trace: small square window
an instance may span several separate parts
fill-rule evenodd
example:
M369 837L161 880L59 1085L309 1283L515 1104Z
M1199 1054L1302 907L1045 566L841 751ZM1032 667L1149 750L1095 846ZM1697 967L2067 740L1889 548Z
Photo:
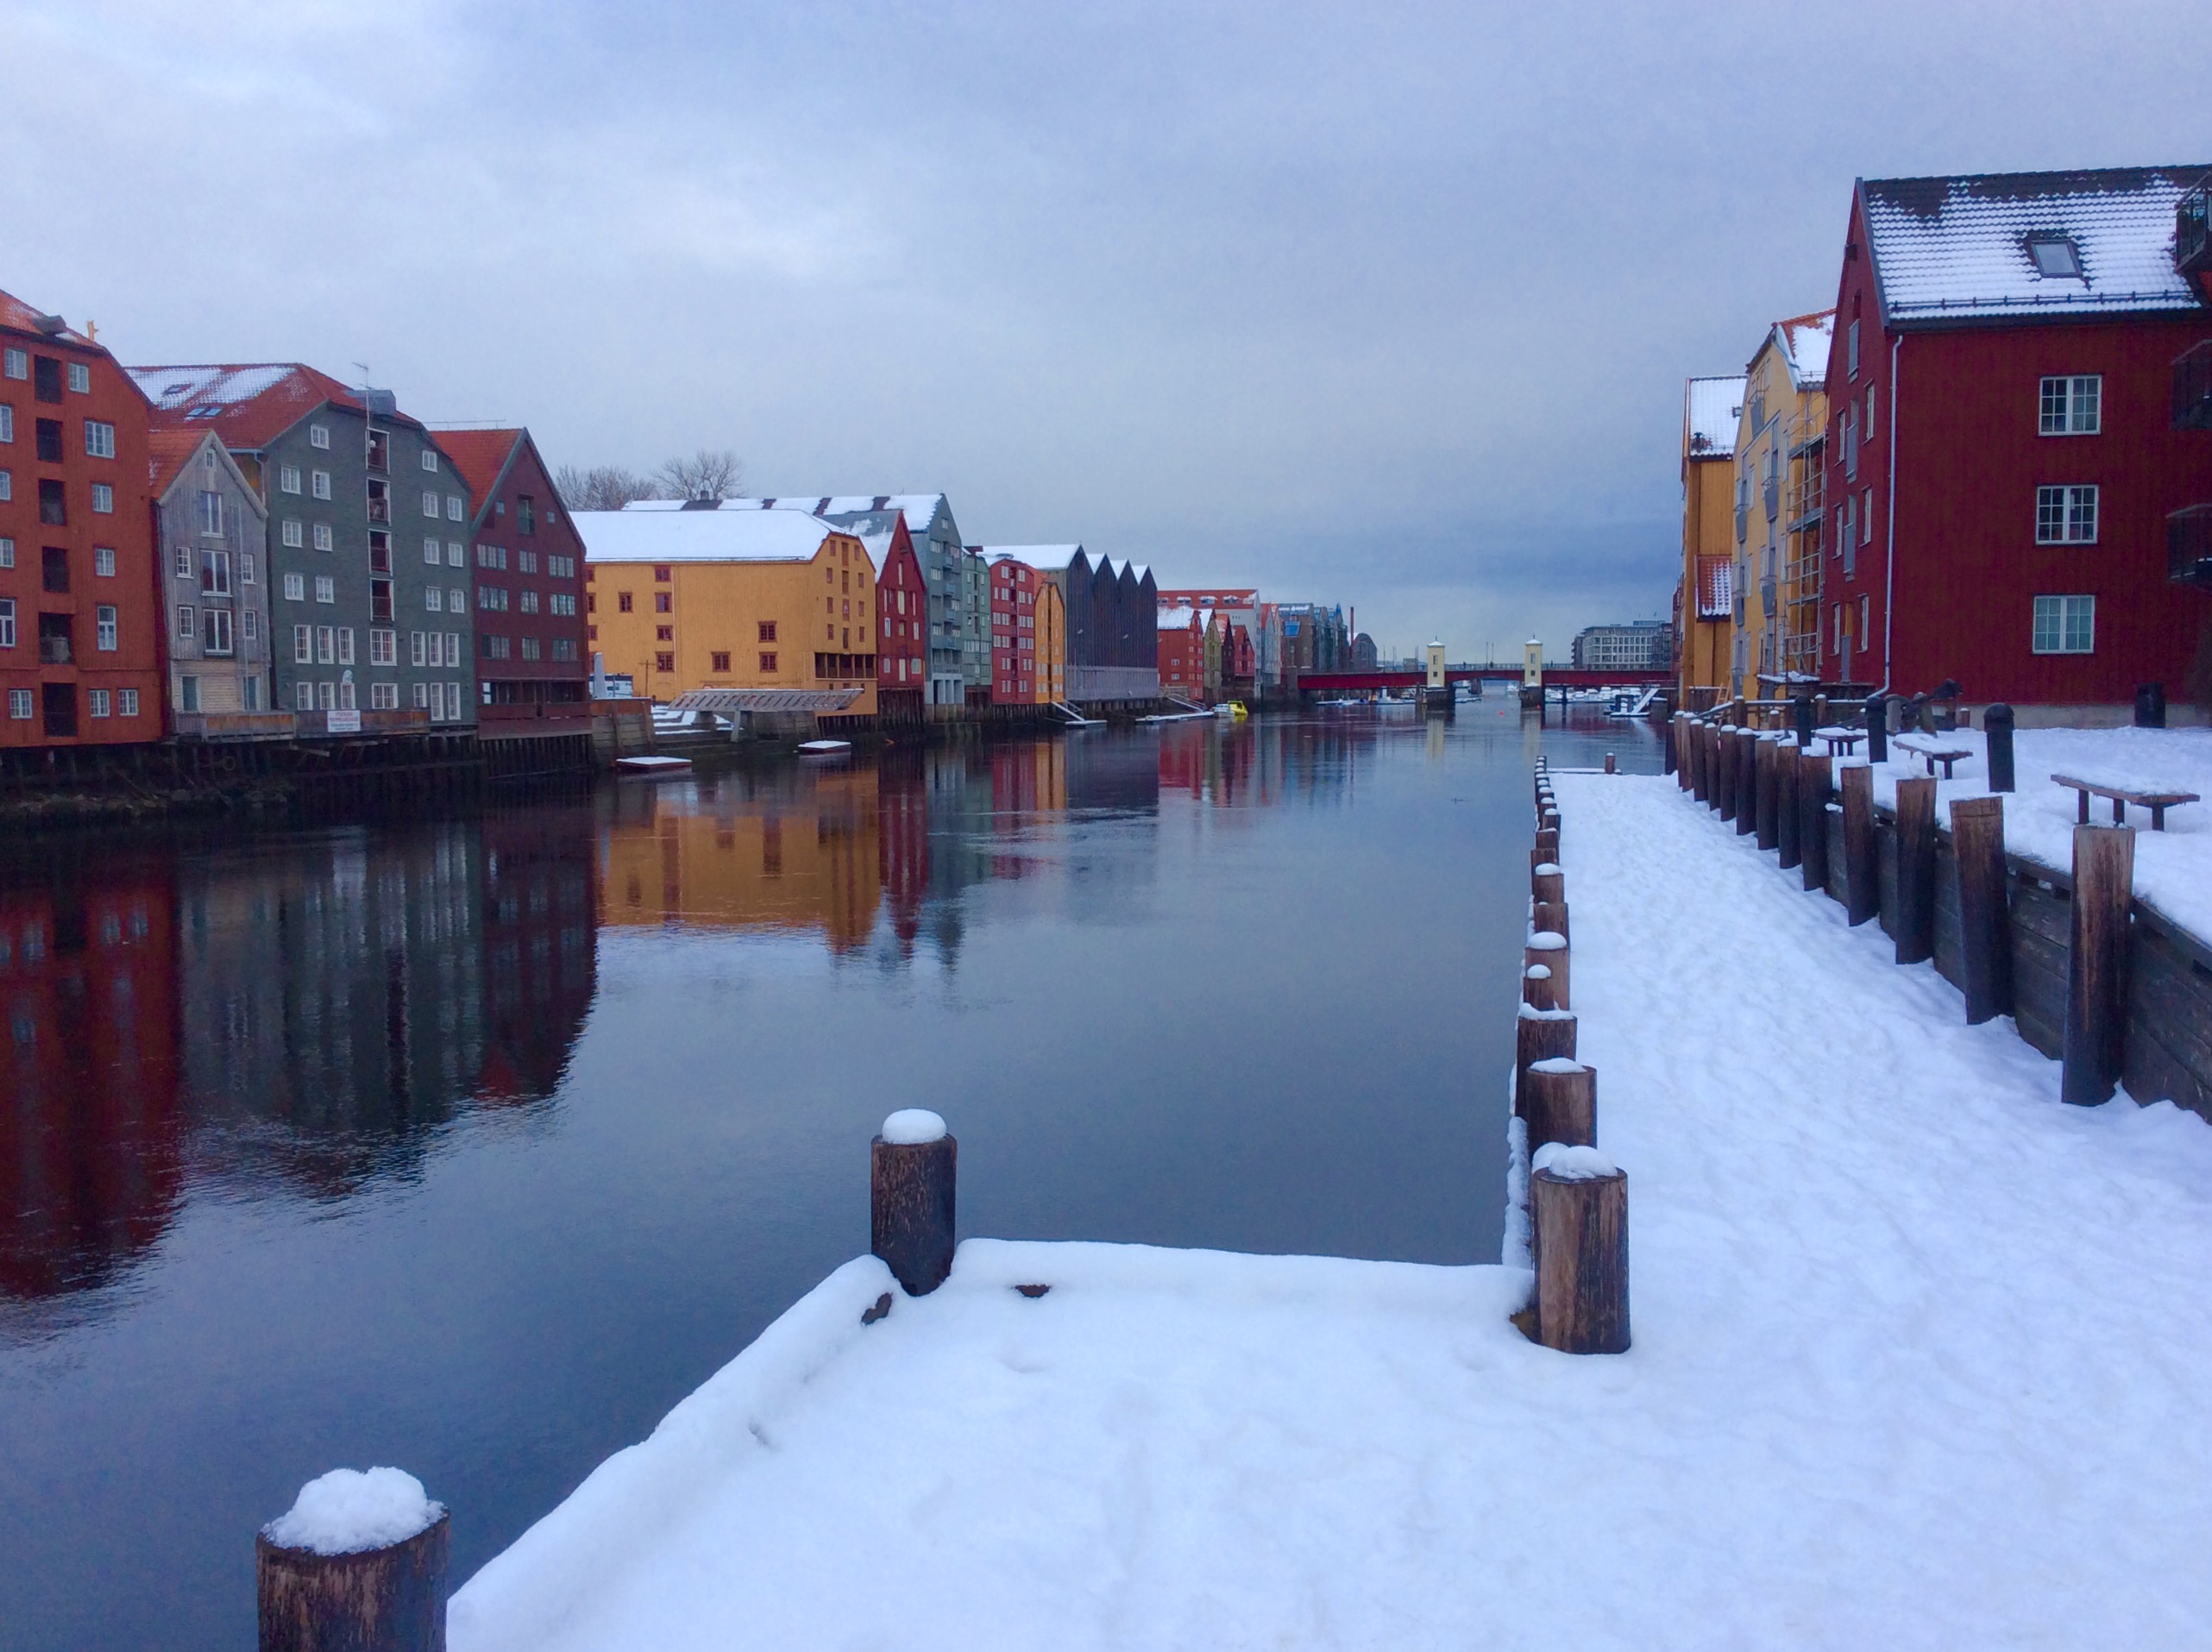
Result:
M68 367L68 381L70 390L74 393L89 394L91 390L91 377L88 365L79 362L71 362Z
M2040 234L2029 236L2026 241L2027 250L2039 276L2056 279L2082 279L2083 273L2077 247L2071 236L2064 235Z
M329 428L320 424L310 427L309 440L314 449L327 450L330 448L330 438Z
M333 498L330 472L317 469L311 474L311 491L313 498L322 500L329 500Z
M2039 432L2043 436L2101 433L2102 375L2044 376L2040 381L2039 402Z
M448 542L446 547L447 565L453 568L460 568L465 566L464 546L459 542Z
M96 547L94 552L94 571L97 577L114 577L116 573L116 551L111 548Z
M27 352L20 349L10 348L0 352L0 374L9 379L24 380L29 377L28 359Z
M665 613L672 612L672 605L671 594L665 592L655 593L655 609L657 612Z
M116 455L116 430L113 423L89 419L85 421L85 443L87 456L104 459L113 459Z
M95 514L112 514L114 511L114 491L112 486L105 483L96 482L91 485L91 509Z
M426 447L420 451L419 461L421 469L427 473L436 473L438 469L438 456L436 451Z
M2097 540L2098 488L2095 486L2040 486L2037 490L2036 541L2039 543L2093 543Z
M2086 595L2038 596L2033 599L2033 651L2039 653L2093 653L2095 596Z
M313 548L318 551L328 552L334 549L333 531L330 524L324 523L315 523L312 534Z
M464 520L465 500L461 497L449 495L446 501L448 520L456 523Z
M126 718L135 718L139 714L140 707L139 690L127 688L119 690L117 694L118 715Z
M302 492L302 472L298 465L284 464L279 467L279 489L285 493L297 495Z
M315 600L320 604L335 604L335 584L334 576L317 576L315 582Z
M105 719L110 717L110 694L109 689L95 688L88 691L89 715L95 719Z
M295 601L304 600L305 595L305 575L296 573L286 573L283 577L283 594L286 600Z

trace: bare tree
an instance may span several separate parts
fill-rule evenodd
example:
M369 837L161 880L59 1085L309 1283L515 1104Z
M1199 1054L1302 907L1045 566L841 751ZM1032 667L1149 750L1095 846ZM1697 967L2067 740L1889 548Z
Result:
M619 466L604 465L583 468L572 465L562 465L556 474L555 484L564 505L571 511L618 510L633 500L657 497L658 491L653 481Z
M663 462L655 473L655 481L669 490L671 496L687 499L724 499L738 494L742 481L742 463L735 450L713 450L702 448L688 458L676 456Z

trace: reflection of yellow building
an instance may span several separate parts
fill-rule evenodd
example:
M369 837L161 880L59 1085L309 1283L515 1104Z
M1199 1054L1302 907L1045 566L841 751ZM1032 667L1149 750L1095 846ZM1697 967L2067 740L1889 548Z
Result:
M1734 628L1733 550L1735 539L1731 514L1735 441L1743 413L1745 379L1740 376L1689 380L1686 397L1681 477L1683 490L1682 566L1677 590L1677 659L1681 706L1700 712L1731 693L1731 649Z
M588 545L590 643L612 673L630 675L638 694L662 700L701 688L857 688L861 692L848 710L865 715L876 712L875 568L859 538L800 512L682 509L676 501L653 501L620 511L578 512L574 518Z
M650 795L649 818L615 820L606 839L600 889L602 924L616 927L679 922L701 927L819 932L840 952L864 944L873 930L880 895L877 780L871 770L846 770L815 776L810 792L794 799L722 804L686 788L663 788Z
M1736 479L1734 583L1738 600L1731 664L1731 692L1755 698L1776 698L1790 674L1817 679L1819 663L1818 616L1820 589L1821 480L1826 415L1824 381L1835 316L1832 310L1775 323L1749 365L1735 449Z
M1065 700L1066 658L1065 601L1060 588L1050 580L1041 580L1034 609L1036 703L1051 704Z

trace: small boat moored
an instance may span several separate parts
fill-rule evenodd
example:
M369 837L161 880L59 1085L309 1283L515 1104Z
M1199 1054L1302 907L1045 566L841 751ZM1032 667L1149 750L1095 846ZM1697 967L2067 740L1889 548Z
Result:
M638 755L616 758L613 765L618 774L636 777L656 779L673 777L689 773L694 766L688 758L656 755Z
M801 755L808 757L827 757L841 755L851 751L851 742L837 739L822 738L801 742L796 749Z

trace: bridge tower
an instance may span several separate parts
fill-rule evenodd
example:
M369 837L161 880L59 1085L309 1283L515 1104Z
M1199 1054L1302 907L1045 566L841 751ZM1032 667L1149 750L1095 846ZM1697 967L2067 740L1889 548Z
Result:
M1428 644L1426 650L1426 674L1423 700L1423 711L1450 715L1454 709L1454 695L1446 674L1444 644L1439 639Z
M1524 644L1521 700L1524 707L1542 707L1543 689L1543 645L1539 639L1530 638Z

